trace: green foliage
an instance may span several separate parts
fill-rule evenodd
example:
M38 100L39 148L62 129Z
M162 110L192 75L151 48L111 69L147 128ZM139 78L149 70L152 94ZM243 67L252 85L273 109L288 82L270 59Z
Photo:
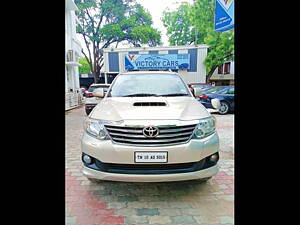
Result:
M79 64L80 62L81 66L79 66L79 73L82 74L89 74L91 73L90 66L87 60L85 59L87 58L79 58Z
M134 46L140 46L139 43L142 44L147 44L151 47L158 45L156 40L160 40L160 34L158 34L154 28L150 27L145 25L145 26L134 27L131 32L132 44L133 42Z
M234 52L234 31L232 30L224 32L218 32L214 31L214 18L215 0L196 0L192 6L186 3L181 4L178 9L172 12L166 10L163 15L163 21L164 25L167 29L167 34L169 37L169 41L171 45L199 44L207 44L209 47L207 58L205 60L205 64L209 75L211 75L216 67L227 61L233 60ZM197 32L195 35L195 28Z
M205 60L205 64L207 68L207 72L208 70L210 75L213 72L217 66L221 65L227 61L230 61L234 59L234 45L233 34L233 30L229 30L231 31L223 32L209 32L205 38L205 43L209 45L210 46L208 54Z
M101 49L109 47L114 43L126 42L135 46L146 45L155 46L161 44L161 36L160 32L152 27L152 19L150 13L134 0L77 0L76 4L79 10L76 14L80 23L76 29L77 33L81 34L84 38L88 53L83 52L89 64L92 65L94 76L99 73L103 63L102 53Z
M195 36L193 31L194 31L193 27L191 26L191 22L192 23L190 14L192 9L190 4L186 3L182 3L177 10L172 12L168 11L164 11L162 20L164 25L167 29L167 34L169 37L169 41L170 45L184 45L189 44L193 41Z

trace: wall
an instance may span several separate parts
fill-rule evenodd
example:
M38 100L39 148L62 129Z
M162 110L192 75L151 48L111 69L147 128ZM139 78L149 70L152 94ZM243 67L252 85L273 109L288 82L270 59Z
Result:
M79 42L76 38L76 19L75 10L77 10L76 6L72 0L66 0L65 19L65 63L66 61L65 70L65 110L78 106L80 103L80 99L79 95L80 87L79 79L78 62L77 58L81 56L81 47ZM67 60L67 56L68 50L73 50L75 53L75 58L71 65Z
M222 81L228 80L227 84L228 83L227 85L233 85L234 83L234 61L231 61L230 68L230 74L218 74L218 69L217 67L210 79L210 81L215 82L220 81L222 84Z

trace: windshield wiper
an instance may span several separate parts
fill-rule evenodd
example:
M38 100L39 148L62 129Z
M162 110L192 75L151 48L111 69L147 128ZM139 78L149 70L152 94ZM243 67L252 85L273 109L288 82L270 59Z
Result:
M169 94L159 95L162 96L188 96L188 94L180 93L171 93L173 94Z
M142 93L137 93L135 94L125 95L121 97L137 97L152 96L159 96L156 94Z

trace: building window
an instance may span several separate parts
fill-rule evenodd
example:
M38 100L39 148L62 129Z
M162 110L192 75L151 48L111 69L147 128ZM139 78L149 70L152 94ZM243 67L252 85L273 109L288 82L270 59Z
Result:
M223 74L223 65L219 65L221 66L218 66L218 74Z
M230 74L230 62L226 63L224 65L224 74Z
M67 73L67 82L71 81L70 80L70 71L68 66L66 67Z

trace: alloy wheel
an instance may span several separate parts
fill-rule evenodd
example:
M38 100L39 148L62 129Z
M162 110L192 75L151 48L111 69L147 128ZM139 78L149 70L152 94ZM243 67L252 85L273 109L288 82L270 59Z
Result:
M228 112L229 108L228 104L225 102L221 102L221 106L219 112L221 114L226 114Z

